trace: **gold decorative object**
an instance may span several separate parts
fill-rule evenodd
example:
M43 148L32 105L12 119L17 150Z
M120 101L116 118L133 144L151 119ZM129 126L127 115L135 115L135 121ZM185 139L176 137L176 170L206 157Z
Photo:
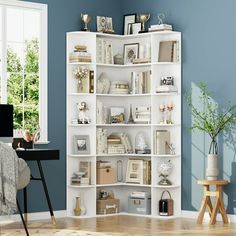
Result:
M75 216L80 216L81 212L80 203L80 197L76 197L76 207L74 208L74 212Z
M141 24L141 32L140 30L141 34L143 32L147 32L149 31L145 30L145 24L150 18L150 14L142 14L138 15L138 20Z
M81 13L81 18L84 24L84 28L83 31L90 31L88 27L88 24L91 20L91 16L90 16L87 14L85 14Z

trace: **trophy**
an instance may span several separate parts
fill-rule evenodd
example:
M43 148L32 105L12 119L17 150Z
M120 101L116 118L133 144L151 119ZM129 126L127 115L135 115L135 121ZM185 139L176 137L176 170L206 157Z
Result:
M81 13L81 18L84 24L84 28L83 31L90 31L88 28L88 24L90 21L91 20L91 16L90 16L87 14L85 14Z
M149 31L147 30L145 30L145 22L147 22L150 18L150 14L141 14L138 16L138 20L141 24L141 31L138 32L140 33L144 33Z

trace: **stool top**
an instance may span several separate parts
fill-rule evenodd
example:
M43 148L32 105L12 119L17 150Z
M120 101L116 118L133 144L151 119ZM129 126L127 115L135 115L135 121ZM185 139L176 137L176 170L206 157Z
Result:
M197 183L201 185L227 185L229 183L228 180L198 180Z

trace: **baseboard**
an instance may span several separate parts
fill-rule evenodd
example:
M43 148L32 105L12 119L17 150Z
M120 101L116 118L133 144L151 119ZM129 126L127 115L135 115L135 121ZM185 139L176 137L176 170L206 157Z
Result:
M184 211L182 210L181 218L182 216L182 218L186 218L197 219L198 213L197 211ZM229 222L234 223L236 223L236 215L227 214L229 221ZM204 214L204 218L203 221L205 222L209 222L210 218L208 213L207 212ZM216 220L218 221L222 221L222 219L221 214L217 214L217 216Z
M44 220L51 219L50 212L48 211L49 212L44 212L28 213L28 219L29 221L33 220ZM14 214L16 215L6 216L0 216L0 224L6 224L18 221L21 221L20 215L18 214ZM60 218L68 216L66 210L62 210L60 211L54 211L54 214L55 218Z

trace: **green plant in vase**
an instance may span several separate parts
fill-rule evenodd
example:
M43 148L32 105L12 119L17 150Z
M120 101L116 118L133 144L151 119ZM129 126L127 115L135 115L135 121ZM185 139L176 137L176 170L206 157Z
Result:
M220 108L218 104L212 99L212 94L208 90L206 83L203 82L199 84L200 94L198 104L203 106L203 110L195 106L192 99L192 92L186 94L187 103L191 111L192 117L192 123L191 130L198 130L206 133L210 136L211 142L209 148L207 165L206 174L208 180L216 180L219 174L218 165L218 135L222 132L226 132L230 130L236 122L236 105L231 105L230 103L226 106L224 108Z

